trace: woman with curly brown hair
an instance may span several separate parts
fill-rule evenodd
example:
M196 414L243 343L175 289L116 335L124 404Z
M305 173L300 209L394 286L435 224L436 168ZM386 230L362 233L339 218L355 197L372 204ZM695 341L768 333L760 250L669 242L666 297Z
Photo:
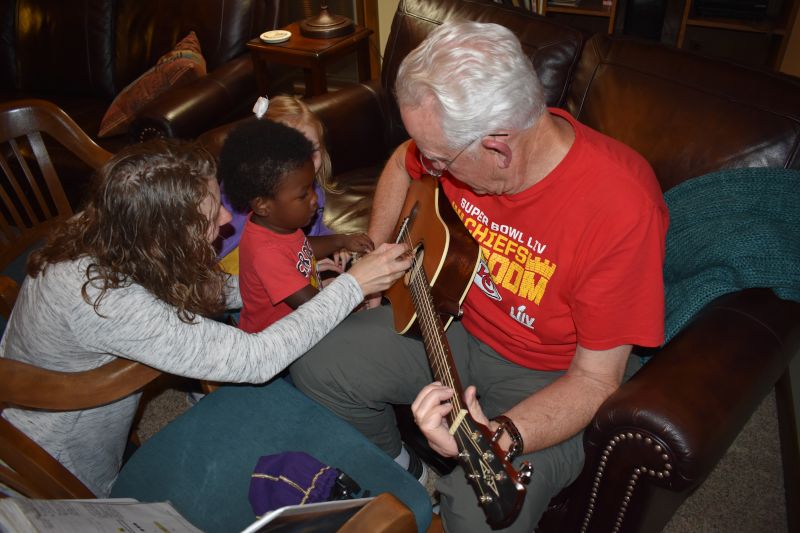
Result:
M86 208L53 233L46 245L29 258L26 277L0 347L0 355L58 371L79 371L95 368L117 357L138 361L163 371L192 378L229 382L263 383L271 379L330 331L369 294L385 289L411 265L399 244L374 251L303 306L265 330L251 335L211 319L227 308L241 307L237 278L226 275L218 268L212 243L231 216L220 204L214 158L194 144L157 141L128 147L112 158L98 173L99 182ZM99 498L108 495L118 473L125 443L141 395L137 394L105 406L74 412L43 412L7 408L2 414L80 478Z

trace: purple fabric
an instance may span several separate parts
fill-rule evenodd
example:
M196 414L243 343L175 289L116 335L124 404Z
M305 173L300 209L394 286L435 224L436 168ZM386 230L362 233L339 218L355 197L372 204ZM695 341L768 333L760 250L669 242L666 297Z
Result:
M249 493L250 504L256 516L261 516L268 512L285 506L328 501L339 471L326 465L304 452L284 452L260 457L251 478Z
M240 212L233 209L223 190L221 193L221 204L232 214L232 220L226 226L221 229L219 241L217 245L219 259L223 258L238 246L249 212ZM323 215L325 200L325 193L321 186L315 181L314 188L318 198L318 204L317 215L305 232L309 236L329 235L333 233L330 229L326 227L323 221Z
M315 182L315 190L318 197L318 204L317 215L308 228L306 228L306 235L311 236L317 236L330 235L334 233L324 224L323 218L325 199L325 193L323 188L319 184Z

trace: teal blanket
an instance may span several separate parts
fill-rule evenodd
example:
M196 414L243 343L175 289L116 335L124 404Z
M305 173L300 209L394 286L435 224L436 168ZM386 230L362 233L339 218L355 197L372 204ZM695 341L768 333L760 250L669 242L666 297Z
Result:
M689 180L669 190L664 197L670 212L670 224L666 239L666 257L664 269L665 293L665 343L672 339L700 309L719 296L747 288L760 287L771 288L779 298L800 301L800 171L769 168L747 168L715 172Z

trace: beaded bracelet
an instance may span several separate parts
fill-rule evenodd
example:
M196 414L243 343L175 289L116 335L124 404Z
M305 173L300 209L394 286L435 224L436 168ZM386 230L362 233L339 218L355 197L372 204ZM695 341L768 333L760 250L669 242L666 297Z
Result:
M504 415L500 415L493 418L493 421L500 423L493 439L494 441L498 441L503 431L507 433L512 441L508 451L509 457L514 457L523 452L524 448L524 444L522 436L517 427L511 419Z

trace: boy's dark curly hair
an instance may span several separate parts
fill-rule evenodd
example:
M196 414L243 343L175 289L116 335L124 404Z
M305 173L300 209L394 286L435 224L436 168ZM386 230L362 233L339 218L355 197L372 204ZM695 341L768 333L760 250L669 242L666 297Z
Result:
M301 167L312 159L313 149L312 143L299 131L286 125L265 119L247 120L234 128L227 137L220 152L218 173L225 195L235 210L247 212L253 199L262 196L273 197L280 183L287 173Z

